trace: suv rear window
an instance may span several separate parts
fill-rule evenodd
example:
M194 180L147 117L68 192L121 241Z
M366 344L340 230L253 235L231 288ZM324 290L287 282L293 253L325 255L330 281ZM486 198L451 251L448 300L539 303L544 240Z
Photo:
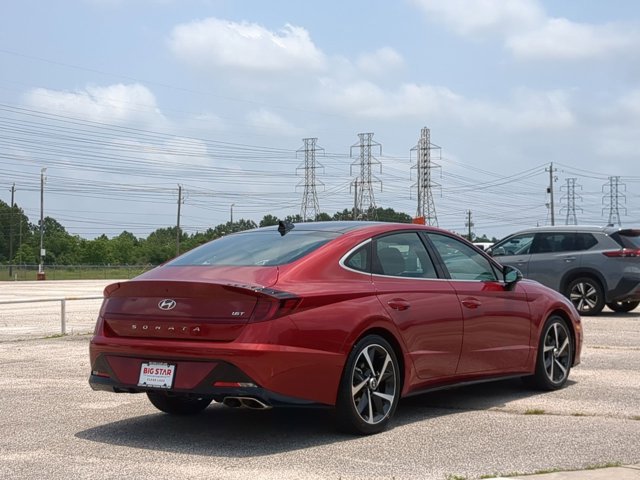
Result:
M241 233L226 236L207 243L175 259L166 265L171 266L218 266L222 265L241 266L269 266L280 265L292 262L310 253L341 234L331 232L308 231L290 232L282 237L275 229L271 231L260 231Z
M640 230L621 230L611 235L612 238L624 248L636 249L640 249Z

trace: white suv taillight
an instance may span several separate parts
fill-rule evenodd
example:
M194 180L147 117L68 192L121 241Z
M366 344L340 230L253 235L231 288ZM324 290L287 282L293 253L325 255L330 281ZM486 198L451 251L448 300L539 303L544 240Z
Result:
M603 252L604 255L608 257L618 257L616 258L625 257L623 258L630 257L640 257L640 249L632 249L624 248L619 250Z

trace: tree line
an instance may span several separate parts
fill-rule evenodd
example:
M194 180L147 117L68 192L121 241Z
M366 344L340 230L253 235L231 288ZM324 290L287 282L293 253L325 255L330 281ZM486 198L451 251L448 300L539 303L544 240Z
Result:
M158 265L176 256L178 240L177 227L158 228L145 238L139 238L126 230L111 239L104 234L94 239L87 239L69 233L62 224L53 218L46 216L43 223L43 244L46 251L44 263L48 265ZM40 225L32 223L17 204L12 207L0 199L0 264L31 265L40 263ZM258 224L251 220L241 219L237 221L224 223L193 234L181 231L179 236L180 254L204 243L228 234L258 227L277 225L280 219L267 213ZM380 221L411 223L412 217L405 213L397 212L390 208L379 208L368 213L369 218L375 218ZM331 215L322 212L314 219L317 221L342 220L352 220L352 212L349 208ZM300 215L290 215L283 219L296 223L304 221Z

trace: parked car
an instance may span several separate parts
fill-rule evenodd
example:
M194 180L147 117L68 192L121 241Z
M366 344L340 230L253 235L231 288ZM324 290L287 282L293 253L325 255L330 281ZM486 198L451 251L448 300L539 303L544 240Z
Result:
M500 263L518 268L526 278L535 280L567 296L573 303L581 315L595 315L601 312L605 305L617 312L628 312L640 305L640 230L609 227L565 226L538 227L520 231L509 236L496 243L489 251Z
M525 280L517 269L502 266L458 236L439 229L417 225L362 222L331 222L284 224L252 230L216 239L132 280L108 285L90 345L90 385L96 390L132 393L145 392L152 404L168 414L196 414L215 401L231 407L262 409L287 405L332 407L341 429L360 434L371 434L384 430L394 413L401 397L461 383L520 376L537 388L552 390L565 386L571 367L579 363L583 336L579 315L568 299L536 282Z

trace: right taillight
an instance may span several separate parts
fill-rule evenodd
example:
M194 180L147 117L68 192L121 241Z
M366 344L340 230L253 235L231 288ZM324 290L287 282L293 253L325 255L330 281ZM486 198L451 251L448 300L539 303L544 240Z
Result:
M604 255L608 257L621 258L640 257L640 249L632 249L624 248L619 250L603 252Z

